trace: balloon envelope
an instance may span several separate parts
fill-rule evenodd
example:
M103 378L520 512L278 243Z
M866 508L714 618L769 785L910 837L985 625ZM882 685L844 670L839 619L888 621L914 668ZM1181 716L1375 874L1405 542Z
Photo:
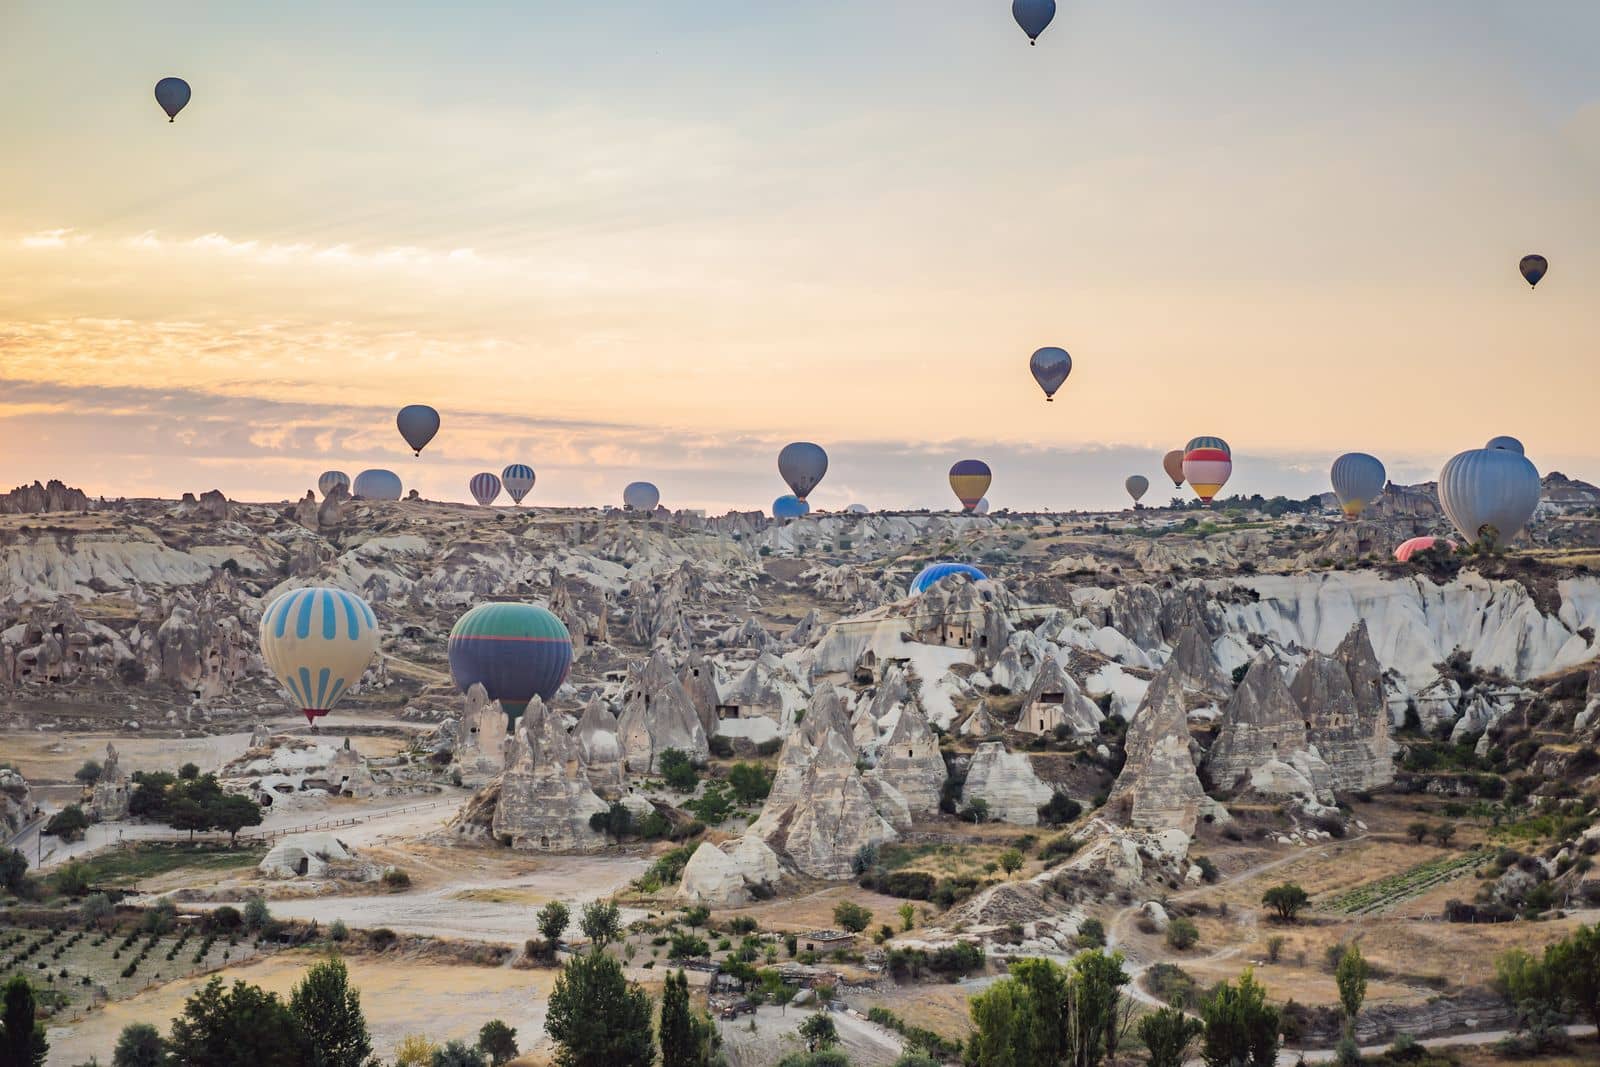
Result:
M1382 493L1387 480L1384 465L1373 456L1363 453L1349 453L1336 458L1330 472L1332 486L1346 516L1352 518L1359 516L1366 507Z
M992 481L992 473L988 465L981 460L960 460L949 469L949 483L967 512L972 512L986 493Z
M1072 362L1069 353L1058 347L1046 347L1036 350L1030 359L1030 370L1036 381L1043 390L1048 401L1053 400L1053 396L1066 381L1071 372Z
M420 455L420 451L434 438L440 427L440 416L434 408L424 405L410 405L401 409L396 417L397 426L403 438L416 454Z
M820 446L810 442L796 442L783 447L778 458L778 467L781 476L799 500L803 501L822 479L828 468L828 456Z
M481 472L473 476L469 482L469 489L472 495L479 505L487 506L493 503L500 493L502 486L500 478L489 472Z
M1015 20L1027 35L1034 43L1050 24L1056 13L1056 0L1013 0L1012 11Z
M1230 452L1225 451L1226 443L1217 438L1196 438L1185 454L1183 466L1184 477L1201 500L1209 503L1230 477L1232 468ZM1208 442L1224 445L1219 449Z
M401 479L394 473L385 469L370 469L358 473L352 485L352 496L357 499L384 501L396 501L400 499L403 489Z
M1490 439L1484 447L1491 450L1502 450L1514 452L1520 455L1525 455L1525 448L1521 441L1514 437L1502 435Z
M1458 454L1446 462L1439 475L1438 492L1444 513L1467 541L1477 542L1487 537L1496 545L1507 545L1527 524L1539 504L1542 488L1537 470L1527 458L1513 451L1494 449L1476 449Z
M1139 474L1128 477L1125 481L1125 488L1135 503L1139 502L1149 489L1149 479Z
M336 487L342 486L348 493L351 485L351 480L348 475L341 471L331 470L322 473L318 480L318 490L324 498Z
M849 505L846 509L846 512L852 514L866 514L870 511L865 505L857 503Z
M961 574L974 581L987 580L987 575L977 567L965 563L942 562L926 565L910 584L908 595L919 595L939 581L952 575Z
M660 503L660 492L652 483L640 481L631 483L625 487L623 494L624 507L634 511L653 512Z
M784 495L775 499L772 505L772 515L778 519L792 519L801 517L809 513L810 508L808 503L792 495Z
M1190 439L1184 450L1185 454L1198 449L1207 449L1219 451L1231 458L1231 448L1226 441L1218 437L1203 436Z
M973 509L973 513L979 515L986 515L990 509L990 504L986 497L979 500L977 504Z
M187 104L191 97L191 89L186 81L177 77L164 77L155 85L154 93L159 105L169 117L169 122L174 121L176 116Z
M1446 539L1430 536L1421 536L1409 539L1398 546L1394 552L1395 558L1401 562L1409 562L1415 554L1440 547L1453 552L1456 547L1455 543Z
M1548 271L1548 261L1544 256L1536 254L1523 256L1519 263L1519 270L1521 274L1531 287L1535 287Z
M1179 448L1168 452L1164 455L1162 463L1165 473L1172 479L1175 488L1180 488L1184 484L1183 464L1185 451Z
M534 695L547 702L554 697L569 673L573 651L569 631L559 618L541 606L516 603L488 603L472 608L457 621L450 634L447 650L452 679L462 693L475 684L482 684L490 698L499 701L508 715L508 725L514 733L516 722Z
M259 633L263 659L311 723L328 712L350 688L357 684L379 647L378 624L370 606L359 596L337 588L314 587L291 590L276 598L263 613Z
M526 464L514 463L504 468L501 477L506 490L516 504L520 504L535 485L536 477L534 470Z

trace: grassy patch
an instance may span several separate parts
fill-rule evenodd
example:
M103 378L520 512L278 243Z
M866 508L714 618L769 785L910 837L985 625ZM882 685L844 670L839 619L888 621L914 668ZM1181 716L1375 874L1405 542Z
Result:
M1439 884L1467 874L1490 858L1486 851L1476 850L1446 855L1432 861L1360 886L1318 903L1318 909L1349 915L1366 915L1386 910Z
M142 879L184 869L219 871L256 866L265 854L266 845L249 845L231 849L220 845L205 843L193 845L151 843L104 852L81 861L88 870L90 884L102 886L129 886Z

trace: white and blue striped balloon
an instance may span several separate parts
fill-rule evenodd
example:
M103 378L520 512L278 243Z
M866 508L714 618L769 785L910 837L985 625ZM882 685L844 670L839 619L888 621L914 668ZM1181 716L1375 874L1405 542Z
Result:
M501 477L506 490L516 504L520 504L535 485L536 477L534 470L528 465L514 462L503 469Z
M348 494L351 485L351 481L348 475L341 471L329 470L321 474L317 482L318 490L324 498L332 492L334 488L342 486Z
M294 589L276 598L263 613L260 628L260 644L264 660L287 692L312 723L334 706L360 679L379 647L378 623L370 606L358 595L328 586Z
M502 486L500 478L489 472L481 472L470 478L469 489L472 495L480 506L489 506L499 496Z

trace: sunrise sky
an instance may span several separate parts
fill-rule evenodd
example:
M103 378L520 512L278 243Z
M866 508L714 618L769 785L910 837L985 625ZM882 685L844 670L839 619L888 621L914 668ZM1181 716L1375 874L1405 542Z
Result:
M8 0L0 20L0 484L60 477L97 495L166 495L217 488L236 498L298 497L324 468L390 467L429 497L466 500L469 474L525 460L539 471L532 504L616 503L627 480L648 478L671 507L763 508L781 491L774 456L788 439L817 440L834 459L815 505L952 506L946 468L967 455L992 463L996 507L1116 507L1125 474L1146 473L1164 500L1159 454L1200 433L1229 438L1237 465L1228 492L1319 492L1339 451L1373 451L1400 482L1431 478L1443 458L1499 432L1521 436L1539 469L1600 481L1600 64L1600 5L1588 3L1063 2L1054 26L1030 49L1003 0L615 0L609 3L72 3ZM394 409L418 401L440 408L445 429L420 460L411 458L393 428ZM1076 370L1055 404L1045 404L1025 367L1033 348L1066 346ZM150 92L169 73L192 83L194 102L169 126ZM1517 259L1532 250L1550 257L1551 275L1532 293L1516 276Z

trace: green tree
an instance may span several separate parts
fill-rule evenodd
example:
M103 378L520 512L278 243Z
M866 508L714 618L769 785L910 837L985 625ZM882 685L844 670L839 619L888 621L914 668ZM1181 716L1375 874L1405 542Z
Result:
M3 1004L0 1008L0 1067L43 1067L49 1048L43 1024L36 1017L37 1011L33 989L26 978L14 974L5 984L0 994Z
M843 1052L837 1049L828 1049L819 1051L794 1053L786 1056L778 1062L777 1067L852 1067L850 1060ZM761 552L766 553L770 550L764 546Z
M1123 968L1123 954L1092 950L1081 953L1072 962L1072 980L1069 986L1071 1043L1075 1063L1081 1067L1093 1067L1106 1059L1114 1059L1131 1016L1132 1005L1123 998L1122 990L1131 979Z
M1183 1067L1190 1047L1205 1028L1199 1020L1190 1018L1182 1009L1181 1003L1176 1002L1172 1005L1142 1017L1138 1024L1136 1033L1149 1052L1148 1067Z
M698 774L690 756L681 750L674 748L668 748L661 754L658 767L667 785L677 791L682 792L693 791L698 781Z
M169 807L168 822L171 827L176 830L189 832L192 840L195 832L212 829L212 813L198 801L187 797L182 797L172 802Z
M1420 844L1428 835L1431 829L1428 823L1421 821L1413 821L1407 827L1406 832L1416 843Z
M155 1026L148 1023L134 1023L124 1027L113 1050L112 1067L166 1067L170 1062L167 1043Z
M1165 940L1169 946L1179 951L1184 951L1194 946L1199 941L1199 932L1197 927L1189 918L1178 917L1170 920L1166 929Z
M347 968L341 959L335 957L313 965L292 992L289 1007L299 1024L305 1042L308 1067L362 1067L372 1054L371 1040L361 1006L359 992L349 984Z
M103 773L102 765L94 759L87 759L74 774L75 780L86 786L91 786L98 782Z
M1002 852L998 858L1000 865L1009 876L1013 874L1023 866L1024 858L1020 850L1011 848Z
M395 1067L431 1067L434 1055L440 1047L424 1034L410 1034L403 1037L396 1049L395 1058Z
M825 1012L815 1012L806 1018L798 1029L798 1033L806 1043L808 1051L815 1052L830 1049L839 1044L839 1038L836 1026L830 1015Z
M608 836L619 844L633 830L633 818L631 810L619 802L613 801L606 811L592 813L589 823L591 829Z
M197 780L200 776L200 770L198 766L192 762L186 762L180 768L178 774L179 779L183 781L192 781Z
M91 872L86 863L74 860L65 864L55 872L51 879L57 891L70 897L80 897L87 893L91 884Z
M1273 909L1281 921L1294 922L1301 910L1305 907L1309 900L1308 894L1296 884L1284 883L1268 889L1263 895L1262 900L1263 904Z
M580 920L580 930L590 941L593 948L598 951L619 938L621 933L620 910L614 902L595 900L584 906Z
M62 841L73 842L81 840L89 825L89 821L79 805L72 804L51 816L42 832L46 835L59 837Z
M1200 1055L1208 1067L1276 1067L1281 1019L1279 1011L1267 1003L1264 988L1257 982L1247 969L1236 986L1223 982L1200 1007L1204 1030Z
M835 908L833 913L834 919L839 925L841 929L854 933L860 933L868 927L872 920L872 913L864 907L852 901L841 901Z
M752 805L766 798L770 793L773 777L763 768L758 765L741 762L733 765L728 771L727 782L736 799L743 805Z
M1520 949L1511 949L1497 956L1495 963L1495 985L1509 1003L1521 1013L1525 1005L1552 1005L1560 999L1553 985L1551 975L1542 960Z
M434 1051L430 1067L489 1067L488 1060L482 1051L459 1040L449 1040L446 1045Z
M606 954L590 953L572 957L559 975L548 1002L545 1029L557 1046L555 1061L558 1067L650 1067L655 1055L649 996L624 978L620 963Z
M517 1031L499 1019L495 1019L484 1024L478 1035L478 1048L488 1056L491 1066L498 1067L517 1057L520 1052L516 1038Z
M549 945L549 950L553 953L557 943L570 924L570 912L567 906L560 901L552 900L542 907L536 915L538 928Z
M243 828L261 825L263 818L261 806L249 797L231 794L222 797L213 805L207 808L207 820L212 827L228 832L230 839L230 847L236 844L237 835Z
M697 1042L697 1035L691 1010L685 971L681 970L667 975L660 1011L659 1035L661 1050L661 1067L699 1067L703 1062Z
M264 897L257 895L250 895L246 901L242 914L244 928L252 932L257 932L271 922L271 914Z
M1352 943L1341 958L1335 972L1336 982L1346 1022L1346 1034L1353 1037L1355 1022L1367 992L1368 978L1368 967L1358 944Z
M899 906L897 910L901 920L902 926L902 931L910 931L914 928L915 912L915 908L909 901Z
M0 884L9 892L16 893L24 886L28 865L26 858L19 850L4 847L0 852Z
M301 1067L306 1062L296 1017L277 996L239 980L228 990L220 978L214 978L187 1000L181 1015L172 1021L170 1045L174 1067L227 1067L247 1063L261 1067Z
M1432 831L1435 841L1442 847L1448 847L1455 835L1457 829L1453 823L1443 822L1434 827Z
M1040 1048L1046 1025L1028 987L1015 978L1006 978L970 999L969 1010L974 1029L967 1043L967 1067L1022 1067L1026 1065L1059 1063L1061 1058Z
M1546 947L1544 965L1554 991L1600 1030L1600 924L1593 926L1581 925L1562 940Z

